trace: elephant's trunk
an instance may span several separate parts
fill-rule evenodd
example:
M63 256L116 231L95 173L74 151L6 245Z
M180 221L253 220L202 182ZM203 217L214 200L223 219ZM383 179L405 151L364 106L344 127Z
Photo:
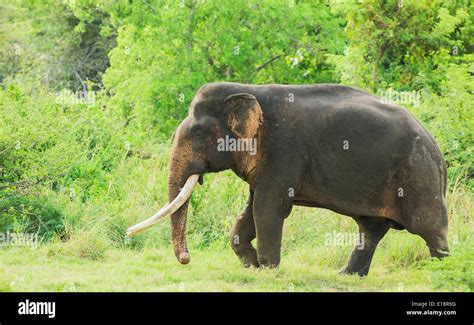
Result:
M169 203L153 216L139 224L132 227L127 230L127 235L131 236L145 229L150 227L164 217L171 215L172 235L172 241L175 254L179 262L183 264L189 263L190 259L186 243L186 222L189 199L195 186L199 180L200 174L195 174L187 175L186 164L188 161L173 152L171 156L169 179L168 183L169 187Z
M175 254L179 262L183 264L189 263L190 259L186 243L186 224L190 192L188 198L183 203L180 208L175 211L171 216L172 236L172 242ZM170 202L180 195L181 189L186 179L183 169L184 162L178 161L173 154L170 165L170 171L168 184L169 188L169 198ZM194 187L199 179L199 175L195 174L189 177L187 183L191 178L192 182L192 187Z
M202 163L205 159L194 154L192 144L186 136L183 137L179 135L175 137L171 154L168 185L169 187L169 203L152 217L132 227L127 230L127 235L131 236L153 225L161 218L171 215L172 235L172 242L175 254L179 262L183 264L189 263L190 259L186 244L186 223L189 198L201 175L205 172L205 168L202 167ZM189 123L185 119L177 130L178 135L183 128L187 130Z

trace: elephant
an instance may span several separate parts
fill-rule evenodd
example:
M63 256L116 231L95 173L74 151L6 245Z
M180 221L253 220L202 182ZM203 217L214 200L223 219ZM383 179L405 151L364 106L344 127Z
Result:
M280 262L283 225L294 205L328 209L354 219L364 240L364 246L354 248L341 274L367 275L377 245L389 229L406 230L423 238L429 249L431 256L441 258L450 254L447 239L448 217L445 202L447 183L447 172L445 160L434 138L408 110L382 98L351 87L335 84L291 85L276 84L256 85L226 82L207 83L198 90L189 107L188 115L179 125L174 136L169 168L169 203L151 218L128 229L128 235L133 235L149 227L165 216L171 216L172 239L175 255L180 263L187 264L190 260L186 242L186 223L189 198L196 184L203 181L202 174L219 172L230 169L249 185L248 202L232 228L230 237L232 249L246 267L277 267ZM256 249L251 243L256 237Z

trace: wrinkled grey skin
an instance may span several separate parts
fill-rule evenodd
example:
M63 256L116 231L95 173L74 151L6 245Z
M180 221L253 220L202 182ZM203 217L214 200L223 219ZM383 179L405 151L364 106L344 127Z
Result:
M189 176L231 169L249 185L249 201L232 229L231 246L245 266L272 267L279 265L283 223L294 205L324 208L352 217L357 223L364 238L364 249L354 249L342 273L366 275L378 242L390 228L407 230L422 237L426 242L432 256L442 257L448 254L447 231L448 218L445 204L446 182L446 166L442 155L434 139L420 123L405 109L397 105L386 103L379 97L345 86L328 84L308 85L250 85L234 83L212 83L200 88L190 106L188 115L178 128L174 140L170 168L169 188L170 200L174 199ZM189 262L185 233L187 209L187 203L172 215L172 234L175 253L179 261L184 264ZM226 136L233 138L254 138L258 143L256 156L246 152L217 151L217 140ZM256 236L257 240L256 250L250 243Z

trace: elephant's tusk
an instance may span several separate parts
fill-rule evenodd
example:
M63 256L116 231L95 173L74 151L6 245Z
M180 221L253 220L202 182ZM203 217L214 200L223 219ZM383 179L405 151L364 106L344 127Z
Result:
M131 227L127 231L127 236L132 236L152 226L158 222L162 218L170 215L177 211L189 198L191 196L192 192L198 181L200 175L196 174L192 174L187 180L185 184L182 189L178 195L172 202L167 204L154 215L148 219L142 222Z

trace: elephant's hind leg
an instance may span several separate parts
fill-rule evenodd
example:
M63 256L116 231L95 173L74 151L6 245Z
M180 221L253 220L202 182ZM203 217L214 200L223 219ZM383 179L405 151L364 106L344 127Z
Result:
M241 215L238 217L236 222L232 228L230 239L232 248L236 254L243 263L245 267L258 267L257 253L255 248L252 246L251 241L256 238L256 234L255 225L253 217L253 191L250 191L249 197L247 205Z
M379 242L390 228L390 222L388 219L372 217L353 217L359 227L359 233L362 240L361 245L357 245L353 250L351 254L347 265L341 272L341 274L357 274L361 276L365 276L368 274L373 255Z

